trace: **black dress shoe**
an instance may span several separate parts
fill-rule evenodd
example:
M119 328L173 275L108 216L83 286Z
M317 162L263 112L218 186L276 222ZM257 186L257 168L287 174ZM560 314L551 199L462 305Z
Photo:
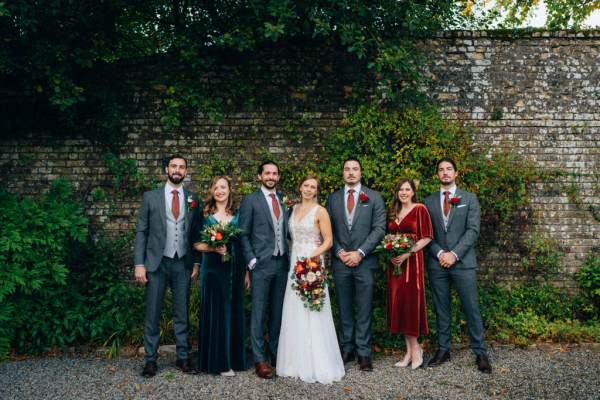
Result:
M146 362L143 368L142 374L140 374L144 377L149 378L155 376L157 371L157 366L156 362L150 361L151 362Z
M276 368L277 358L276 356L272 356L271 359L271 366L272 368Z
M358 360L359 368L362 371L373 371L372 362L371 363L371 358L367 356L366 357L360 356L358 356Z
M439 348L433 357L430 361L429 360L428 367L436 367L450 360L450 353L449 351L439 350Z
M492 368L488 358L487 355L477 355L476 359L476 363L479 371L483 373L491 374L492 370Z
M177 369L178 369L184 373L190 373L191 370L190 365L189 359L177 359L175 364Z
M355 360L355 356L354 352L343 352L342 355L342 359L344 364Z

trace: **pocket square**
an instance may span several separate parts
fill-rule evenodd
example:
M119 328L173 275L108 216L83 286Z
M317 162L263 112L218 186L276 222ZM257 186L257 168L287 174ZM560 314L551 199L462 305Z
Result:
M455 208L459 208L467 206L468 205L464 204L463 205L459 205Z

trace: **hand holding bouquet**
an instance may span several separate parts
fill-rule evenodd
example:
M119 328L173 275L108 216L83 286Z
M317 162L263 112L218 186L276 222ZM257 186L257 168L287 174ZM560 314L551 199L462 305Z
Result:
M320 257L313 258L298 258L291 276L292 280L292 287L300 298L306 307L313 311L320 311L324 303L326 293L325 291L328 281L327 274Z
M200 241L212 247L227 246L233 238L239 236L243 231L233 224L229 224L218 223L207 227L200 233ZM230 258L230 254L226 252L226 253L222 255L222 262L227 262Z
M380 253L386 262L386 268L393 258L400 255L408 253L414 244L415 244L414 235L399 233L401 234L387 234L376 248L375 251ZM401 266L394 265L394 275L401 275Z

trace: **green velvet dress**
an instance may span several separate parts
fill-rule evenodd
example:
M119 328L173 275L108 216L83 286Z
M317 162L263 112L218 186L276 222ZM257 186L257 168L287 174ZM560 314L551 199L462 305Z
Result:
M236 371L246 370L244 339L244 281L246 269L241 255L240 242L235 240L227 246L230 258L227 262L222 262L221 255L213 252L204 252L200 274L200 299L198 371L217 374L232 369ZM204 227L219 223L211 214L204 221ZM239 214L236 214L230 224L238 224Z

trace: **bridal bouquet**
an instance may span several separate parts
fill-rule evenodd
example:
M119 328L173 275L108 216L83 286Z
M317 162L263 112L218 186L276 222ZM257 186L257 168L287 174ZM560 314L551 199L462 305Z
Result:
M376 248L375 251L380 253L386 262L386 269L392 258L409 252L413 245L415 244L414 235L400 233L400 234L387 234ZM394 266L393 275L401 275L401 266Z
M239 236L243 231L233 224L227 224L219 223L206 227L200 234L200 241L214 247L223 246L227 246L233 238ZM222 257L222 262L227 262L230 258L229 253L225 253Z
M306 307L313 311L320 311L323 306L326 293L325 291L328 281L327 274L320 257L310 258L298 258L291 276L292 282L292 287L300 298Z

